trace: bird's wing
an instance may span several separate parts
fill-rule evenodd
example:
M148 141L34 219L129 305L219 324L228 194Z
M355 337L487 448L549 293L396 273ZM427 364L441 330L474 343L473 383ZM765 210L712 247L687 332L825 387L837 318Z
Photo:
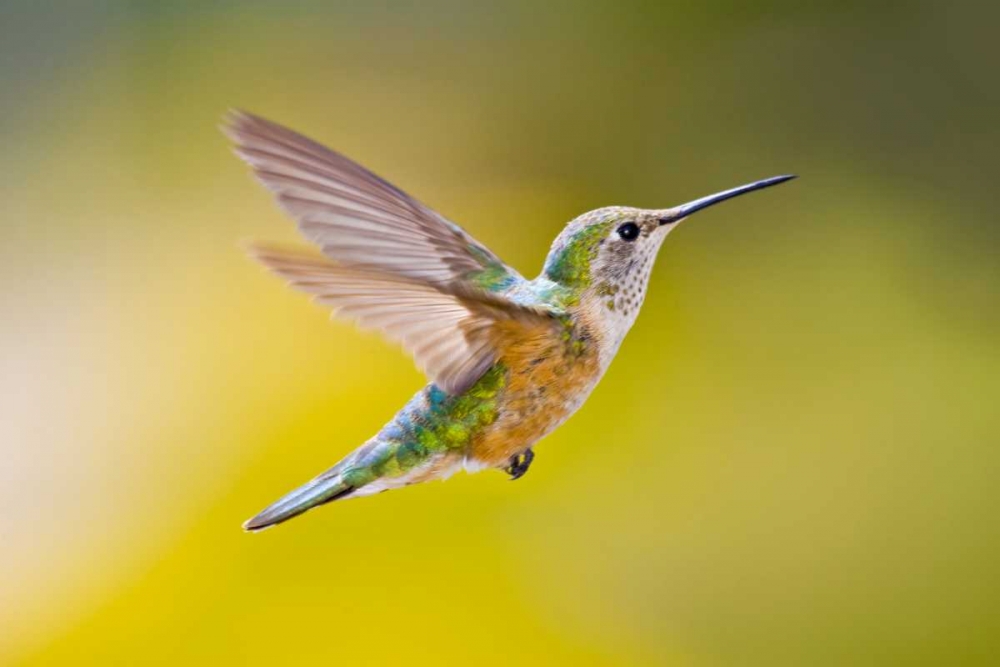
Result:
M381 178L343 156L305 137L274 123L246 113L232 112L224 129L235 144L236 153L250 164L259 180L274 193L279 204L297 221L301 233L320 248L325 255L343 265L373 270L438 285L467 281L486 287L502 287L522 278L489 250L457 226Z
M543 309L519 305L474 287L460 284L455 291L447 291L423 282L361 268L340 266L321 257L267 246L252 246L251 255L298 289L314 295L315 301L333 308L335 314L353 319L363 328L381 330L390 338L401 343L429 378L448 393L457 394L470 387L500 356L500 351L511 342L556 336L560 325L556 313Z

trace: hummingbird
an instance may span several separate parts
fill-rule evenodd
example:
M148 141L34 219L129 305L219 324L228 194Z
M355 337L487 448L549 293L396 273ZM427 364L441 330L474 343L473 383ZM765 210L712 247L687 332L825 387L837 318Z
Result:
M357 163L283 126L247 113L231 111L223 127L235 149L319 253L253 244L249 253L264 266L341 317L353 320L362 328L378 330L407 350L430 381L377 434L323 473L273 503L243 525L250 532L276 525L331 501L362 496L450 476L457 471L503 470L513 481L525 475L535 458L534 445L580 409L610 365L642 307L655 259L667 235L689 216L725 200L791 180L793 175L775 176L662 210L612 206L589 211L570 221L554 240L540 276L528 281L463 229Z

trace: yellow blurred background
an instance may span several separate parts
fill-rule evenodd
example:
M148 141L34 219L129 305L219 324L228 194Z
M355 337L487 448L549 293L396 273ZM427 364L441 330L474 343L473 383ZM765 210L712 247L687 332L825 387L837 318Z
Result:
M1000 140L996 9L943 2L570 3L112 2L5 2L0 10L0 261L0 664L693 665L997 664L1000 659L1000 451L1000 233L995 206ZM531 473L513 485L495 471L333 505L261 535L243 534L240 522L369 438L424 381L405 355L378 337L335 322L242 256L242 239L295 240L294 229L231 153L216 125L228 107L240 107L284 123L352 156L467 228L526 275L536 276L551 240L568 219L610 203L661 208L775 173L798 172L799 181L701 213L671 237L661 254L642 316L607 376L581 413L541 444Z

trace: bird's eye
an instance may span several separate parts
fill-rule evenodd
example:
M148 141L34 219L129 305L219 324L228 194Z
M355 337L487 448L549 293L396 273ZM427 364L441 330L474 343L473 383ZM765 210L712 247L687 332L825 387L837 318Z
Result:
M621 239L631 242L638 238L640 230L637 224L633 222L625 222L617 228L617 232Z

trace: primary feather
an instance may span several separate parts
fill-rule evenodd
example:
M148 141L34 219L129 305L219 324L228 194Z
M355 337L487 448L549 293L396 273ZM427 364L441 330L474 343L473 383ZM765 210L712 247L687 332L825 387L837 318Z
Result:
M296 220L303 235L318 246L327 257L345 265L368 268L438 285L473 279L484 273L510 281L524 279L489 250L456 225L357 163L307 138L277 124L243 112L232 112L224 129L234 142L236 153L250 164L259 180L274 194L279 204Z

